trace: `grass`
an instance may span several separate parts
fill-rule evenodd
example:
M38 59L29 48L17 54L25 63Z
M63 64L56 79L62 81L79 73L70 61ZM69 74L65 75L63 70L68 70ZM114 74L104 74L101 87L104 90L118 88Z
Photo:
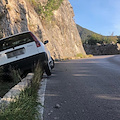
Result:
M0 39L3 38L3 35L0 30Z
M53 11L58 9L62 3L64 1L62 0L48 0L46 4L45 5L41 5L41 3L37 0L28 0L29 2L33 7L38 14L39 15L40 15L43 20L51 21L53 15Z
M90 54L88 55L84 55L81 53L78 54L74 57L77 58L85 58L92 57L94 56Z
M0 110L0 120L38 120L39 113L36 108L37 108L38 104L39 106L40 104L41 103L37 102L38 94L37 94L39 86L39 83L41 79L43 73L43 69L41 68L39 64L37 64L35 69L34 71L34 75L31 86L27 88L23 91L21 93L18 99L15 100L15 102L11 102L7 107L7 108L4 109L4 108Z
M15 85L21 80L20 73L20 71L19 70L15 70L11 68L10 67L8 72L8 70L4 70L4 68L2 67L0 67L0 97L2 97Z
M1 99L13 86L17 83L11 82L0 82L0 95Z
M94 56L90 54L88 55L83 55L82 53L78 53L80 54L77 54L73 57L66 57L62 59L60 59L60 61L63 60L71 60L74 59L72 60L76 59L87 58L92 57ZM55 59L55 61L59 61L59 59Z
M9 106L5 109L1 110L0 115L0 120L36 120L35 117L38 116L36 108L39 103L36 102L37 96L35 93L33 95L31 94L32 92L31 88L29 88L27 89L21 93L20 97L18 97L20 98L15 101L17 102L11 102Z

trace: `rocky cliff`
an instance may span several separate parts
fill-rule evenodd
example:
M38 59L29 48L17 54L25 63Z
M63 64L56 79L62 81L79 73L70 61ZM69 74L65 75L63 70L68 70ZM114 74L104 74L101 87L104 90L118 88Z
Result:
M63 0L63 1L58 10L53 11L52 21L48 23L41 19L40 15L37 14L33 7L29 2L29 0L1 0L0 3L0 35L4 36L3 37L7 36L24 31L28 31L29 30L33 32L41 41L45 41L47 39L49 40L49 44L47 46L50 51L52 56L57 59L69 57L72 57L79 53L86 54L82 45L80 36L76 27L76 25L73 19L74 14L73 11L72 7L68 0ZM47 2L47 0L39 0L37 1L45 5L45 2Z

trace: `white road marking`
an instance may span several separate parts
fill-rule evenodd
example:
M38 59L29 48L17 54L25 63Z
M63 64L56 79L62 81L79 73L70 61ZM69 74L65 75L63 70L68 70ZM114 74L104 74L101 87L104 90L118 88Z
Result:
M38 102L40 102L42 106L39 105L38 107L39 115L39 119L42 120L43 120L43 114L44 108L45 94L46 87L47 81L46 77L44 80L43 78L40 84L40 88L38 92Z

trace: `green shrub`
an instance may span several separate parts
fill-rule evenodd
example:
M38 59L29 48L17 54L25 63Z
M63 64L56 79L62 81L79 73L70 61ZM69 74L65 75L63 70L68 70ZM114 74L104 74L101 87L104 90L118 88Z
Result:
M104 36L96 34L91 34L93 35L88 35L88 37L86 41L85 40L85 44L94 45L98 44L97 43L101 44L105 44L116 43L118 42L118 40L117 36Z
M3 36L1 32L0 35L0 39L4 37Z
M2 66L0 68L0 82L11 82L18 83L21 79L21 74L22 74L20 70L16 70L10 66L9 68L6 68Z
M74 57L77 58L85 58L92 57L94 56L90 54L88 55L84 55L81 53L78 54Z
M35 11L43 18L41 19L51 20L53 13L53 11L58 9L63 1L64 0L48 0L45 6L44 4L43 7L40 2L37 1L39 0L29 0L30 4L34 7Z
M78 54L74 57L81 58L85 58L87 56L85 55L84 55L81 53Z
M38 120L39 114L38 110L36 109L38 105L42 105L38 102L37 103L38 93L39 83L41 79L43 72L43 70L39 63L38 63L35 68L34 72L34 76L30 87L27 88L23 91L21 93L18 98L15 99L15 102L11 102L8 107L1 109L0 110L0 120Z
M10 69L10 73L9 71L4 69L4 67L0 67L0 97L2 97L16 84L21 80L20 73L20 71L18 70Z
M31 88L28 88L20 94L19 99L15 99L17 100L15 102L11 102L9 106L5 109L2 109L0 112L0 120L37 120L34 118L37 118L38 114L38 110L37 112L36 107L41 103L36 102L37 96L36 91L33 95L32 90Z

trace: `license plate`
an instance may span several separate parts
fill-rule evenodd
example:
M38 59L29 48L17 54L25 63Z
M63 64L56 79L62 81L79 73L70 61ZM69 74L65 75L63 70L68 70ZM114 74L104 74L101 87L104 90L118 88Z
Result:
M10 58L15 57L20 55L25 54L25 48L21 48L19 49L5 53L7 54L7 58Z

